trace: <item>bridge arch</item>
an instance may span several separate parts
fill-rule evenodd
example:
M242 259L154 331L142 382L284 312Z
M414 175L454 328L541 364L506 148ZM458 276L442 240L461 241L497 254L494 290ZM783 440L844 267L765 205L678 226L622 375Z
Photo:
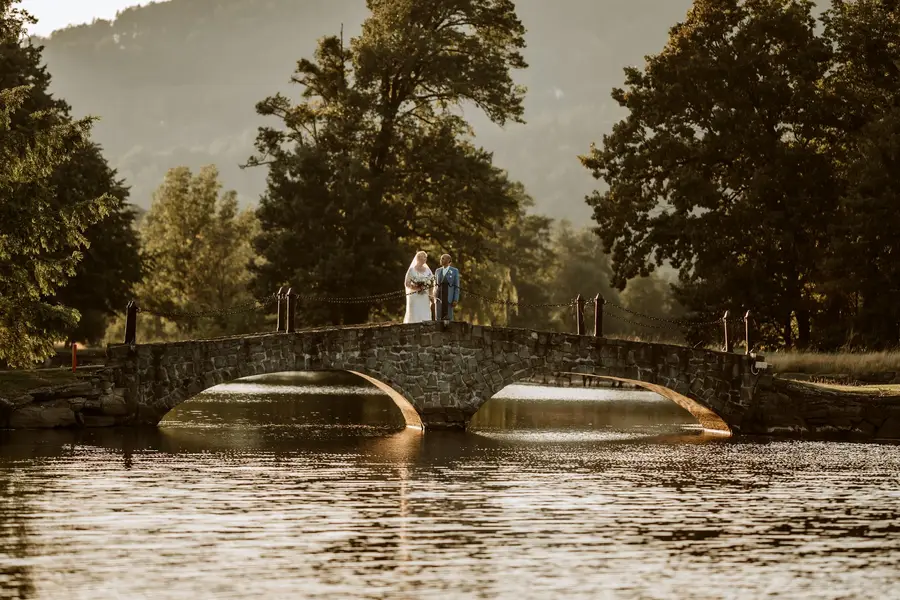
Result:
M108 350L115 385L125 388L127 409L131 412L131 421L137 424L157 425L171 410L214 386L239 380L246 377L287 372L349 372L370 383L389 396L398 408L408 428L424 429L418 407L400 383L391 380L378 369L360 365L350 368L332 364L310 363L308 355L296 355L290 338L283 336L260 335L239 338L151 344L132 347L124 346L111 346Z
M199 388L190 380L174 388L163 403L155 405L153 409L142 408L140 418L141 423L156 425L170 412L178 406L189 401L205 391L212 389L217 385L238 382L247 377L258 375L271 375L287 372L310 372L308 371L264 371L241 376L235 379L223 379L222 384L216 383L210 386ZM404 395L404 391L388 385L375 376L361 372L345 370L319 370L318 373L331 372L349 373L367 382L390 398L398 409L405 423L406 428L424 430L423 422L416 408Z
M237 382L247 377L258 375L272 375L288 372L299 372L293 369L270 371L250 368L240 370L246 373L233 378L220 377L208 378L199 386L194 378L187 378L180 383L173 386L169 392L165 393L152 404L139 406L137 420L143 425L157 425L170 411L218 385ZM389 397L400 411L407 428L424 429L421 417L413 404L404 395L403 390L398 390L380 380L377 376L356 371L348 371L337 369L313 371L316 372L341 372L350 373L369 383Z
M732 429L725 420L708 407L690 397L662 385L646 381L625 377L587 372L550 371L542 368L531 369L529 374L522 375L516 380L507 382L495 390L489 398L485 399L481 406L507 386L544 375L556 377L563 375L573 375L596 379L626 383L654 393L667 399L684 409L693 416L704 430L713 433L732 434Z

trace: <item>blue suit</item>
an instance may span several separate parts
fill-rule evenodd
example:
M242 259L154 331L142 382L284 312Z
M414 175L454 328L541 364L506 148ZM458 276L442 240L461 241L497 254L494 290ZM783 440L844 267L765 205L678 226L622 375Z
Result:
M453 304L458 302L460 298L460 275L458 269L452 266L438 268L435 273L436 291L436 296L440 299L441 289L441 285L445 280L448 284L447 297L448 306L447 308L449 321L454 319L454 313ZM443 313L439 301L436 306L436 318L440 320Z

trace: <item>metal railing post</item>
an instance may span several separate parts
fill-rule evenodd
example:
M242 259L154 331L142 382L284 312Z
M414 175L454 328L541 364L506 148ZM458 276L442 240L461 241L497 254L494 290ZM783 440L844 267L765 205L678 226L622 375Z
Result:
M276 296L277 300L277 305L276 332L280 332L286 329L286 305L287 301L285 295L285 287L283 286L278 289Z
M745 331L746 355L749 355L751 352L750 329L749 325L751 312L748 309L744 317Z
M728 319L730 315L730 311L726 310L724 315L722 319L724 332L724 346L723 351L730 354L733 350L733 341L729 339L728 324Z
M296 303L297 297L292 291L292 288L289 288L286 293L287 300L286 317L286 324L285 333L291 333L295 332Z
M594 337L603 337L603 305L605 304L605 300L599 293L595 296L594 303Z
M585 302L581 294L577 294L575 301L576 321L576 327L577 335L585 335L584 312L584 308Z
M125 335L124 344L131 345L136 343L136 323L138 308L137 303L133 300L128 302L126 309L126 314Z

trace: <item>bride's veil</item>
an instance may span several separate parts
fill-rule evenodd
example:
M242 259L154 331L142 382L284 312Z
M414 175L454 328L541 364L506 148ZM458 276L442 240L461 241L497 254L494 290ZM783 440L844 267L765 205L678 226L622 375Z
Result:
M408 268L408 272L414 268L416 263L416 258L420 252L416 252L414 255Z
M404 286L409 287L411 275L414 272L414 268L416 263L416 258L421 251L415 253L411 262L404 277ZM429 277L433 276L433 273L426 261L425 268L426 269L425 274Z

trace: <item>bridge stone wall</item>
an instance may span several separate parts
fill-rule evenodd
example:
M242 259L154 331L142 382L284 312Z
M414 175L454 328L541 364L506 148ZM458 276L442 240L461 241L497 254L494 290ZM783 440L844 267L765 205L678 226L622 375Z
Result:
M406 416L408 424L439 428L464 427L480 406L506 385L536 376L575 373L637 383L675 401L696 416L699 422L709 429L740 431L744 417L750 410L758 377L750 372L750 357L675 346L507 328L482 327L460 322L414 324L325 329L212 340L110 347L107 367L115 389L121 389L133 423L156 424L171 409L209 387L245 376L294 370L315 371L342 370L358 373L390 390Z

